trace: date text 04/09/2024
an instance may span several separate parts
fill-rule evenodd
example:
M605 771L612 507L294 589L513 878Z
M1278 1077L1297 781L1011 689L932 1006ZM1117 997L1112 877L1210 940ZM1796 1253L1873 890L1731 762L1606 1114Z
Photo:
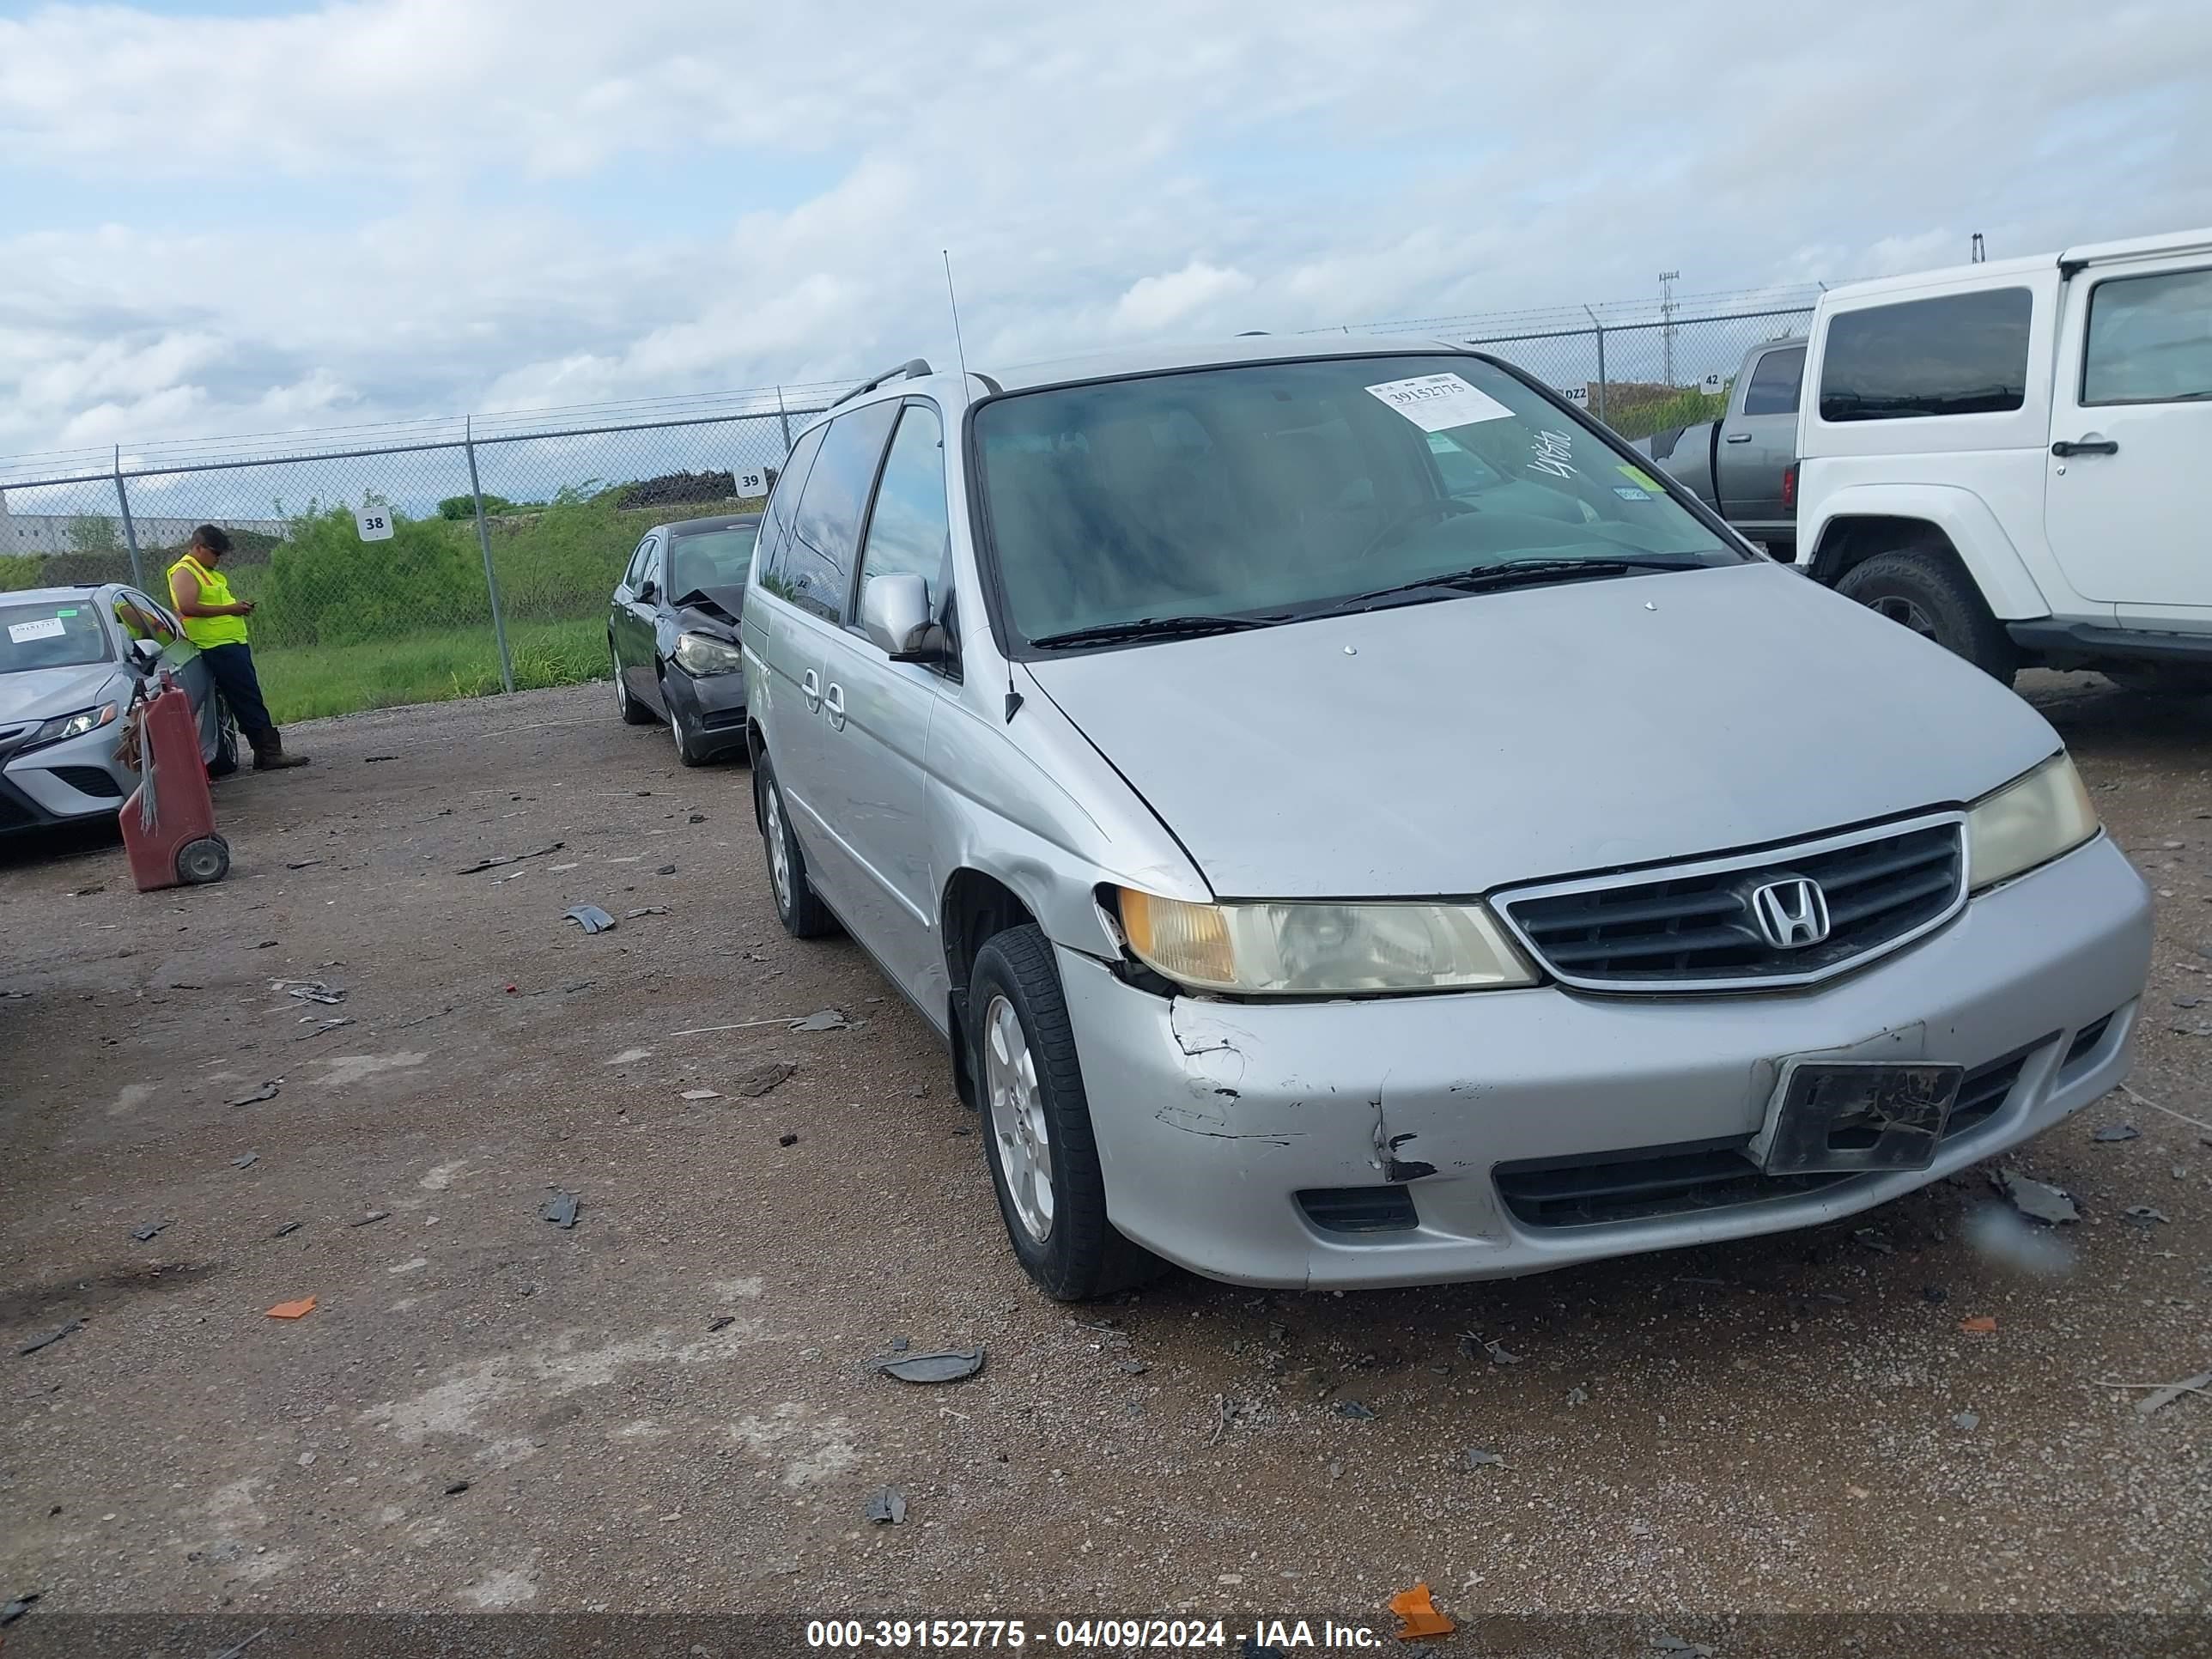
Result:
M808 1621L805 1638L810 1647L831 1650L1019 1650L1036 1645L1061 1651L1199 1650L1236 1649L1261 1654L1313 1650L1361 1650L1385 1646L1384 1638L1370 1627L1299 1619L1259 1620L1249 1632L1217 1619L1094 1619L1043 1621L968 1619L866 1620L848 1619Z

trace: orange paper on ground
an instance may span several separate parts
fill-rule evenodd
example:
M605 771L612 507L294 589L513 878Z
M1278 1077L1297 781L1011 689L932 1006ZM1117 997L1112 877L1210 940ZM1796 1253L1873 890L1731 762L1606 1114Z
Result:
M1960 1328L1963 1332L1972 1334L1993 1334L1998 1329L1996 1318L1990 1316L1978 1316L1966 1319L1961 1322Z
M1429 1588L1423 1583L1393 1596L1388 1604L1390 1611L1399 1617L1402 1625L1396 1636L1401 1642L1450 1634L1456 1626L1434 1607Z
M304 1317L313 1310L316 1305L316 1297L310 1296L302 1299L276 1304L268 1309L266 1316L276 1319L294 1320Z

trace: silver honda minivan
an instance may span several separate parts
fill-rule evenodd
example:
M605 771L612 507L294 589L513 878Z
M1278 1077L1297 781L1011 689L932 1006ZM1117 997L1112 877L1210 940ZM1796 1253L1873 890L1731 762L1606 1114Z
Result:
M1101 1295L1171 1261L1226 1281L1277 1286L1401 1285L1523 1273L1599 1258L1800 1227L1864 1210L2014 1145L2099 1097L2124 1077L2151 945L2148 891L2108 838L2057 735L2028 705L1940 648L1769 561L1571 404L1504 362L1430 342L1260 339L967 374L911 362L852 393L801 435L767 506L741 628L757 810L781 921L801 939L842 926L946 1039L1016 1254L1054 1297Z

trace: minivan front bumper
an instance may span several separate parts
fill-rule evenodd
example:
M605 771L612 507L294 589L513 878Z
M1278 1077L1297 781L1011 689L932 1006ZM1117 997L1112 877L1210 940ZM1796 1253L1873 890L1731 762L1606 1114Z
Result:
M1273 1286L1390 1286L1513 1276L1597 1259L1804 1227L1874 1206L2019 1143L2105 1094L2125 1076L2152 939L2148 890L2118 848L2104 837L1978 899L1942 931L1859 973L1800 994L1679 998L1584 995L1556 988L1325 1003L1236 1003L1159 996L1127 983L1098 961L1063 947L1058 954L1114 1224L1138 1243L1192 1270L1231 1282ZM1732 1151L1759 1129L1785 1056L1954 1062L1967 1068L1975 1121L1946 1135L1929 1169L1773 1182ZM1541 1194L1638 1188L1650 1194L1617 1209L1546 1204Z

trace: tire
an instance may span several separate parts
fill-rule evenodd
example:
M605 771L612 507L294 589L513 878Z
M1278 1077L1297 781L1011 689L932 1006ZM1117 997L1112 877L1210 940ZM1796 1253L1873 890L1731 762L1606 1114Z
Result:
M226 704L218 700L218 729L216 751L208 768L210 778L223 778L235 774L239 769L239 743L240 734L234 717Z
M764 753L753 770L773 898L782 926L792 937L804 940L828 936L837 931L837 921L810 885L803 853L790 825L772 767Z
M228 843L218 835L190 841L178 849L173 867L180 884L202 884L219 880L228 872L230 860Z
M675 701L669 694L665 678L660 682L662 701L667 711L667 724L680 764L689 769L708 765L711 757L701 748L684 724Z
M619 658L615 652L611 635L609 647L619 715L623 723L635 726L653 723L655 717L651 710L640 705L629 693Z
M2144 695L2188 697L2212 695L2212 666L2194 664L2143 663L2123 665L2116 665L2101 669L2105 677L2126 690Z
M1117 1232L1109 1220L1076 1044L1049 945L1041 930L1027 923L994 936L977 955L969 988L970 1042L984 1121L982 1139L999 1207L1018 1260L1042 1290L1061 1302L1090 1300L1144 1283L1164 1271L1165 1264Z
M2020 653L1955 558L1946 551L1923 548L1879 554L1851 568L1837 584L1838 592L1934 641L2008 686L2020 666Z

